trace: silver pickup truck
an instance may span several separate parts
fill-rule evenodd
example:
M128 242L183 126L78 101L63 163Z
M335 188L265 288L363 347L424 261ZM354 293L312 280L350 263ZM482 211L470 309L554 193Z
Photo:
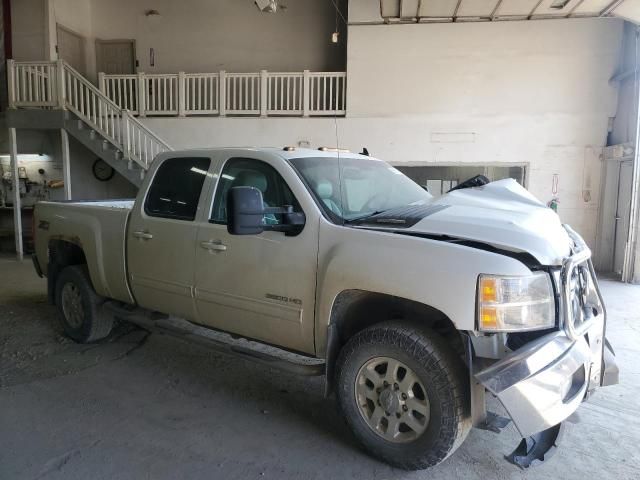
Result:
M57 307L66 333L77 342L93 342L109 336L115 320L134 322L152 331L163 331L229 353L304 375L325 375L327 396L335 392L340 409L356 438L370 454L399 468L420 469L438 464L458 449L472 426L499 432L510 420L486 409L486 392L497 398L523 438L508 460L524 468L545 460L557 445L564 421L600 386L618 383L618 373L612 350L605 338L606 314L586 244L558 216L514 181L476 178L437 199L387 163L367 156L325 149L315 150L286 147L196 150L161 153L154 161L135 200L42 202L35 207L35 269L47 277L49 298Z

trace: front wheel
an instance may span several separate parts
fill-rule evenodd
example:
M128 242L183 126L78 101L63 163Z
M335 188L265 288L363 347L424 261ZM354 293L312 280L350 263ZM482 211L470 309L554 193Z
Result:
M467 377L463 363L450 346L434 332L425 328L420 330L401 324L388 322L368 328L353 336L341 351L337 367L337 390L339 406L345 418L358 440L370 454L396 467L411 470L424 469L442 462L460 446L471 428L468 400Z

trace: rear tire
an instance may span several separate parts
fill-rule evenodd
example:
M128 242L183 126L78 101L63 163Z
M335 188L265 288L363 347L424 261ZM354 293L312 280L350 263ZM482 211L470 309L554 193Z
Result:
M441 463L462 444L472 426L469 410L468 375L462 361L445 341L434 332L426 328L420 330L395 322L385 322L363 330L350 339L341 351L337 364L336 388L339 406L354 435L369 454L395 467L410 470L424 469Z
M75 265L66 267L60 272L56 279L55 300L61 323L67 336L79 343L90 343L98 341L108 336L113 328L113 318L102 311L101 307L104 302L104 298L99 296L93 288L86 265Z

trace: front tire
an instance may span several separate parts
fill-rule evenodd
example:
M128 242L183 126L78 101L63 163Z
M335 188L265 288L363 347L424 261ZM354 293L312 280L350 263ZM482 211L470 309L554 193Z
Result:
M408 470L424 469L441 463L462 444L471 427L468 400L467 375L462 361L442 338L427 328L419 330L396 322L389 322L372 326L356 334L342 349L337 364L337 393L340 409L357 439L369 454L396 467Z
M75 265L66 267L60 272L56 280L55 299L60 321L67 336L79 343L92 343L107 337L111 332L113 325L113 318L100 309L105 300L97 294L92 286L86 265Z

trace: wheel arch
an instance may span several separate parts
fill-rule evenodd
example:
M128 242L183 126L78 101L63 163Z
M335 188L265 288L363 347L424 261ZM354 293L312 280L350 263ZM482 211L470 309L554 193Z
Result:
M462 358L465 354L465 344L462 336L451 319L440 310L427 304L389 294L360 290L344 290L337 295L331 309L325 354L326 367L325 388L325 395L329 395L333 390L333 382L335 374L335 364L341 349L351 337L363 330L376 324L391 320L395 320L410 324L417 329L428 328L440 335Z
M48 299L50 304L55 304L55 287L58 275L66 266L87 264L87 259L84 251L80 243L71 239L55 238L48 241L48 257L47 280Z

